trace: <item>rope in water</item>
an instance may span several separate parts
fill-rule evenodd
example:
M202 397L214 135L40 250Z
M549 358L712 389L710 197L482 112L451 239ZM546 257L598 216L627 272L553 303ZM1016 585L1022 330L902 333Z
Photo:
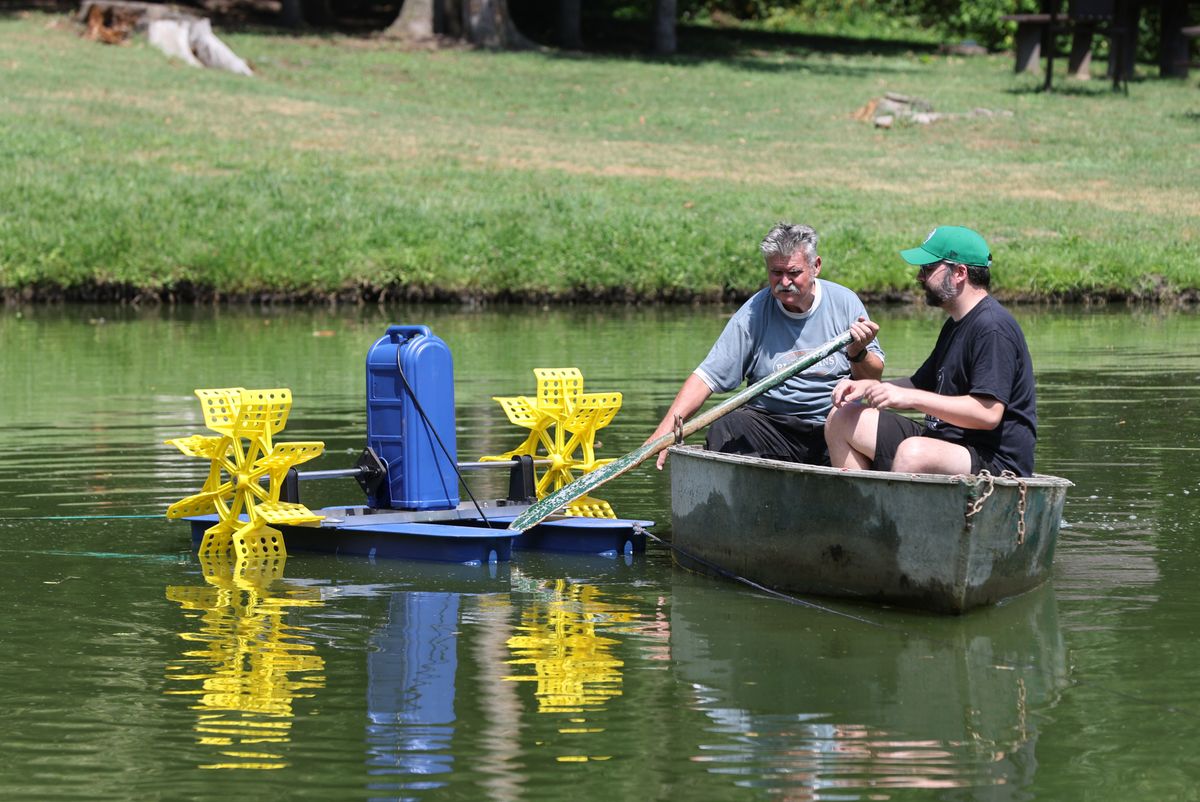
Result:
M42 516L0 516L0 521L14 521L18 520L35 521L75 521L98 520L133 519L153 519L158 518L165 519L165 513L155 514L98 515Z
M673 551L696 563L703 565L719 575L746 585L766 594L795 605L804 607L846 618L875 627L888 628L881 623L800 598L765 586L729 571L705 559L698 557L647 531L646 536L654 541L667 547Z

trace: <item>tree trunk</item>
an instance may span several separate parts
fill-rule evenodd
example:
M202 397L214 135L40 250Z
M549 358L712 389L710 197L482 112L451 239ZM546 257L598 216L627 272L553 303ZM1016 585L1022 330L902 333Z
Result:
M654 27L654 53L661 55L670 55L675 53L677 49L676 28L677 0L655 0Z
M560 46L567 49L577 50L582 49L581 26L581 0L559 0L558 29Z
M435 0L404 0L399 15L383 33L387 37L411 40L420 40L432 38L435 32Z
M506 0L463 0L465 38L473 44L496 49L530 48L533 44L520 33L512 22Z
M298 0L303 20L309 24L318 27L331 25L335 20L335 16L330 5L330 0Z
M304 21L301 0L282 0L280 11L280 24L284 27L293 28L297 28L301 27Z
M1188 26L1188 0L1164 0L1161 5L1160 50L1160 77L1187 78L1189 73L1190 41L1184 35L1182 30Z

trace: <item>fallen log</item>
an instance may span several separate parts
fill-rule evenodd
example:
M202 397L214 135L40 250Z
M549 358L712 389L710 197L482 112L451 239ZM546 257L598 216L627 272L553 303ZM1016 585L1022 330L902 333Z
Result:
M85 26L84 37L110 44L123 43L134 30L144 31L150 44L170 57L176 58L191 66L221 69L247 76L253 75L252 68L213 33L210 20L195 16L186 10L176 6L127 0L86 0L82 3L78 18Z

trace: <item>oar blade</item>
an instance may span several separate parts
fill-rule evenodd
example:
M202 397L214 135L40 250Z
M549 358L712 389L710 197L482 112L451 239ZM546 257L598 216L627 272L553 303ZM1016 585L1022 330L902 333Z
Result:
M641 464L646 459L669 445L673 438L668 435L643 446L595 470L588 473L537 502L515 518L507 529L517 532L524 532L564 507L598 487Z

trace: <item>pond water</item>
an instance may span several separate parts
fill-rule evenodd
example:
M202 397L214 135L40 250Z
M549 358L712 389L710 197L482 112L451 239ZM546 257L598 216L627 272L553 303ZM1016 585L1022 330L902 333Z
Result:
M363 368L366 350L390 323L426 323L454 349L459 459L503 452L523 439L490 396L532 394L535 367L579 367L590 390L621 390L624 409L602 434L600 456L617 456L638 447L722 326L730 309L587 309L454 311L434 308L258 310L75 308L7 309L0 318L0 727L0 799L161 799L621 799L1194 799L1200 797L1200 549L1200 317L1188 313L1017 308L1035 359L1040 397L1039 470L1072 479L1052 582L1000 607L954 619L827 601L807 607L677 569L661 544L629 560L530 554L490 567L290 554L280 575L247 582L206 571L190 549L188 526L160 518L167 504L199 490L206 468L161 441L204 431L194 387L290 387L296 398L283 440L324 440L325 454L305 468L348 468L364 444ZM912 371L937 336L940 312L877 308L891 377ZM655 532L670 538L668 475L643 467L598 491L623 516L658 520ZM353 480L332 480L303 487L309 506L361 501ZM504 479L478 478L476 496L503 496Z

